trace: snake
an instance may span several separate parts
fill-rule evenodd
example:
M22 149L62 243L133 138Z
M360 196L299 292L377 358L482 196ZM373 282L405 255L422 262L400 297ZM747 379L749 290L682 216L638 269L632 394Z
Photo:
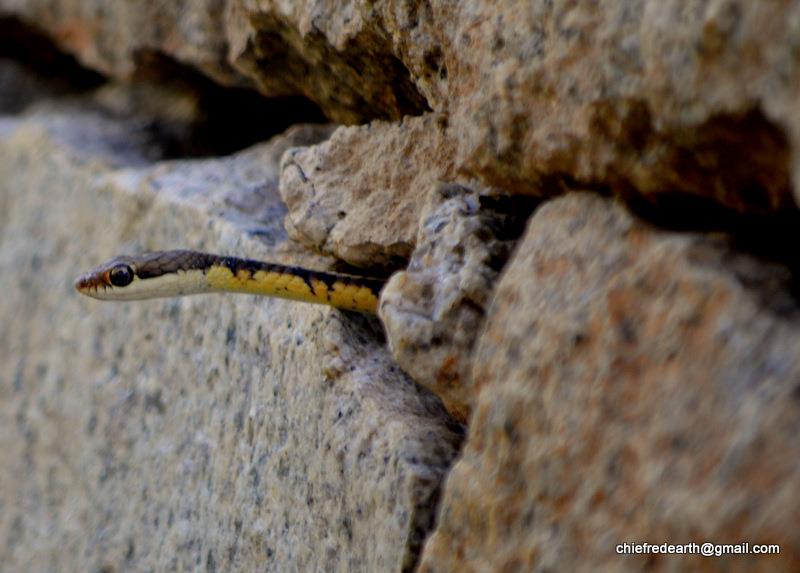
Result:
M197 294L228 292L244 293L327 305L340 309L375 314L377 310L380 293L387 279L349 274L310 270L305 268L187 250L169 250L130 256L118 256L83 274L75 282L75 288L82 294L99 300L128 301Z

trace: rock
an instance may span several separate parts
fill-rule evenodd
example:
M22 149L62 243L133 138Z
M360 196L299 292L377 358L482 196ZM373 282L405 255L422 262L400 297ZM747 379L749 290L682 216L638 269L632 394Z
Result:
M381 7L364 2L323 1L307 3L261 3L242 0L229 3L226 36L229 43L229 59L236 68L253 80L262 93L273 95L302 94L318 104L332 120L349 124L362 122L370 118L398 120L405 115L418 115L430 109L415 85L414 78L394 50L390 38L380 21Z
M492 195L490 190L475 191L457 184L439 184L430 195L422 213L417 245L407 269L393 275L381 294L380 314L393 355L398 364L420 384L440 397L451 414L462 422L467 420L473 392L470 376L474 344L480 330L496 279L532 207Z
M688 196L716 203L740 212L767 212L795 207L798 191L799 85L796 50L800 25L800 1L771 5L740 0L652 0L587 3L510 0L498 3L475 2L452 12L456 17L448 21L433 12L443 27L443 48L448 77L450 119L458 149L458 167L478 176L485 183L518 192L562 193L562 181L597 185L625 196L643 196L654 201ZM450 10L450 2L442 1L443 10Z
M0 559L8 570L242 570L411 571L432 525L440 484L461 440L461 429L447 416L439 400L413 383L392 361L377 321L321 307L246 296L203 296L125 304L103 303L79 296L71 286L77 273L119 252L188 247L325 267L331 262L287 245L277 187L280 154L290 146L308 145L325 136L318 128L296 128L285 136L226 158L151 163L152 150L160 147L123 121L52 104L0 122L0 321Z
M369 8L356 3L320 2L313 4L258 3L247 0L183 0L171 2L109 3L93 0L77 2L58 0L38 0L20 3L15 0L0 0L0 16L14 17L34 28L43 30L64 50L74 54L85 65L116 79L125 81L177 66L198 71L222 85L257 89L267 97L304 96L317 103L330 118L340 122L355 123L368 118L400 119L404 114L419 114L429 109L407 69L394 53L390 41L373 16L363 19L361 12L370 13Z
M30 28L11 18L5 18L0 13L0 113L5 114L19 113L38 100L49 98L54 92L63 95L81 95L98 87L105 80L102 76L79 65L73 56L60 51L47 36Z
M416 238L422 206L433 184L439 180L451 180L455 177L451 142L447 136L447 123L441 115L430 114L417 118L407 118L398 124L379 122L357 127L340 127L327 141L315 146L290 150L284 157L281 170L280 191L289 211L285 225L292 238L317 250L333 255L355 266L382 266L393 269L410 257Z
M525 570L750 570L793 571L800 565L800 537L795 526L800 516L800 451L798 383L800 379L800 308L786 268L737 252L719 238L658 230L636 219L615 202L588 194L573 194L547 203L534 215L525 236L501 278L476 348L473 374L478 391L466 446L449 476L436 532L427 542L420 571ZM698 556L617 555L615 545L627 542L680 543L702 542L780 544L781 556L748 555L714 559Z
M91 0L77 2L56 0L37 0L22 2L14 0L1 0L0 15L17 20L17 24L30 26L32 36L41 31L51 38L61 49L74 55L86 66L118 79L128 80L134 77L142 63L146 66L151 55L160 54L176 62L182 62L225 85L247 85L248 81L237 73L227 60L227 44L222 23L223 12L221 4L215 0L180 0L166 4L158 2L130 3L109 3Z
M37 25L88 66L126 80L168 63L198 71L224 85L256 88L268 96L300 95L315 101L332 120L349 123L422 114L430 110L447 114L457 150L455 165L462 174L513 193L558 194L575 182L670 206L676 196L741 212L767 213L795 208L800 165L796 52L800 26L800 0L774 6L745 0L644 0L591 4L514 0L493 3L440 0L422 4L389 0L381 3L316 1L299 4L231 0L223 6L209 1L122 3L0 0L0 12Z
M127 570L193 569L414 570L424 542L423 570L799 569L797 417L799 405L797 203L800 198L800 0L775 3L740 0L477 1L209 1L0 0L0 111L24 115L0 117L0 542L0 559L12 569ZM68 284L76 272L118 252L166 246L234 252L322 269L334 264L329 255L381 275L400 269L382 294L381 313L394 364L376 320L282 302L227 297L110 306L77 299ZM735 560L617 556L616 544L635 541L780 543L782 559L747 556ZM461 440L461 428L427 390L437 392L457 421L470 420L468 444L452 475L432 539L440 484ZM493 284L533 198L546 200L494 292ZM321 121L320 110L332 121L360 126L299 126L252 149L221 157L296 125ZM47 39L105 79L55 54ZM770 225L788 221L785 237L775 240ZM733 238L677 230L735 231ZM70 95L70 101L49 102L52 91ZM43 66L36 77L19 64Z

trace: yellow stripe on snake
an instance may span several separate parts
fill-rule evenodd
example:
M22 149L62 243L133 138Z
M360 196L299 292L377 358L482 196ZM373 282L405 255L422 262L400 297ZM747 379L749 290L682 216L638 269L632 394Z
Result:
M217 292L235 292L282 298L305 302L329 305L340 309L376 313L381 288L385 283L385 279L309 270L303 268L183 250L173 250L146 254L138 256L119 256L78 278L74 285L80 293L100 300L135 300Z

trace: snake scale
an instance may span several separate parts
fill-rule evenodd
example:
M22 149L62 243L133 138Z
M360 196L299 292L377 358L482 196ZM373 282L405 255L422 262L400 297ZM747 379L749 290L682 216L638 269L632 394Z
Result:
M74 286L80 293L100 300L137 300L217 292L234 292L282 298L305 302L329 305L339 309L376 313L380 291L385 283L385 279L310 270L303 268L185 250L171 250L132 256L119 256L80 276Z

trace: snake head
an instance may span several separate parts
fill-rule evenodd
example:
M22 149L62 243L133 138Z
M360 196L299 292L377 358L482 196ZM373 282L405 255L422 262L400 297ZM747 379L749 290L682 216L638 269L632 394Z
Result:
M172 251L162 251L133 256L118 256L82 275L75 281L75 287L80 293L97 299L122 301L149 299L207 292L205 276L205 271L213 261L217 260L217 256L187 251L176 250Z
M125 289L139 279L136 272L137 266L134 257L119 256L78 277L75 283L75 288L82 294L101 300L119 300L128 298Z

